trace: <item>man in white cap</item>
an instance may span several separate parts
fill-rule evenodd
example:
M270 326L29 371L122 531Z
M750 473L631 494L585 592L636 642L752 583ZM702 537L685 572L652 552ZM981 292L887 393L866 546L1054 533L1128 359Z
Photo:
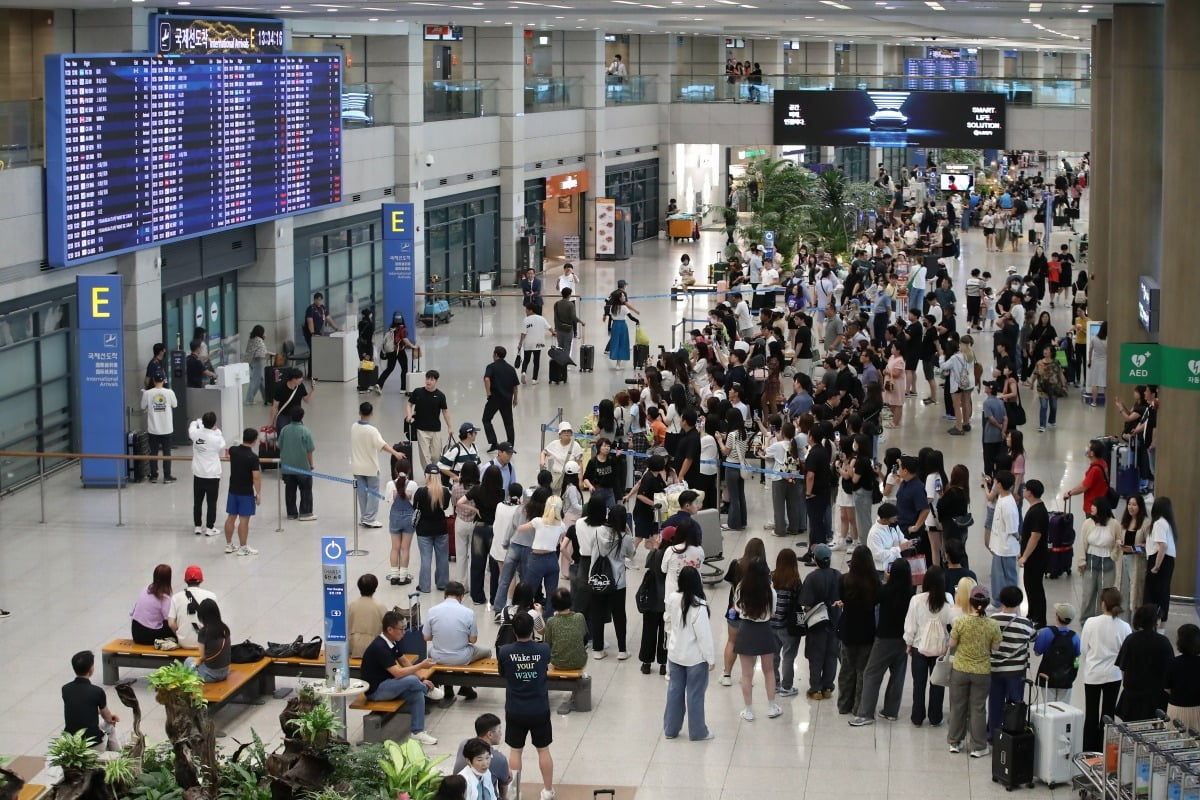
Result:
M582 447L573 437L573 427L570 422L562 421L558 428L558 438L548 443L540 455L539 467L550 471L553 477L552 487L556 493L561 487L563 474L568 462L582 463L583 454Z

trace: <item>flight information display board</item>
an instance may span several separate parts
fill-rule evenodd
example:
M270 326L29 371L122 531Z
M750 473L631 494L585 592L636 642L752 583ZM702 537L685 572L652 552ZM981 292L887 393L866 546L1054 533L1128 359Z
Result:
M47 57L46 145L47 149L47 250L51 266L73 265L175 240L336 204L341 201L341 59L340 55L265 55L160 58L148 55L56 55Z

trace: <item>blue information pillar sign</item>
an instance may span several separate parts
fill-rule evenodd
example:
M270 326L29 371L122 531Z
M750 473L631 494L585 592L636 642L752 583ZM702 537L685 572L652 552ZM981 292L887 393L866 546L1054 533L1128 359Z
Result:
M324 629L327 684L340 689L345 689L349 679L346 597L346 541L344 537L321 537L322 578L324 594Z
M763 234L764 241L763 245L764 249L764 254L763 259L764 263L768 262L774 259L775 253L775 231L771 230L766 230Z
M397 312L402 316L407 327L409 338L415 340L417 331L415 311L415 247L416 235L414 205L410 203L383 204L384 260L384 325L390 326Z
M116 456L125 454L122 325L122 293L120 276L116 275L77 276L78 381L80 408L84 410L80 417L81 452ZM82 460L82 484L91 487L111 487L123 483L125 475L124 462L110 459L86 459Z

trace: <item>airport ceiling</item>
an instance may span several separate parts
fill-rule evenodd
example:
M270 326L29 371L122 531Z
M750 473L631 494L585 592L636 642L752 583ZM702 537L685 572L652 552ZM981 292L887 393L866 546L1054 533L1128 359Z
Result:
M1072 50L1088 50L1092 23L1111 16L1113 3L1040 0L371 0L178 0L166 3L143 0L0 0L0 6L51 8L111 8L141 2L165 10L211 13L228 12L265 14L293 19L297 30L338 30L343 22L370 22L384 35L390 23L490 26L510 25L541 30L602 30L613 35L659 33L725 35L753 39L821 40L865 44L929 44L999 48L1015 47ZM1123 0L1133 4L1161 4L1162 0Z

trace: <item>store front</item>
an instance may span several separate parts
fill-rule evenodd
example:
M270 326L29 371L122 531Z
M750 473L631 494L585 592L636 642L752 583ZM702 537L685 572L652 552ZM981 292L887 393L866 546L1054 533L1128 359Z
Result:
M615 165L607 167L605 179L606 197L614 199L617 207L628 207L630 211L632 242L656 238L661 227L661 215L665 213L665 204L659 204L659 160L653 159L644 161Z
M545 179L545 198L542 206L544 258L555 259L570 262L578 261L582 256L582 243L584 239L584 229L586 194L589 188L589 176L586 170L560 174Z

